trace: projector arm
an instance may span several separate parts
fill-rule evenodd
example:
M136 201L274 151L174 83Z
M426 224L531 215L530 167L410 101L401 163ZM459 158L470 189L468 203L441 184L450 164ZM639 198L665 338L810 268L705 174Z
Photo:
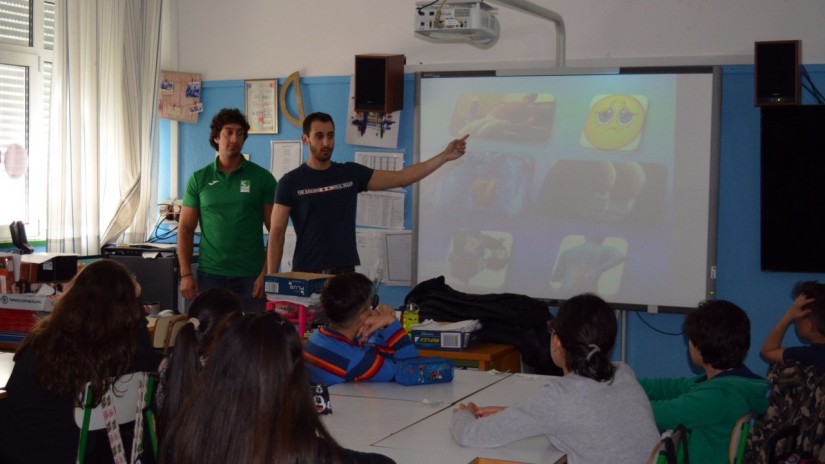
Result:
M565 52L566 48L565 39L565 28L563 18L557 13L526 0L495 0L496 2L501 3L521 11L534 14L535 15L548 20L554 23L556 28L556 56L555 63L556 67L561 68L565 67Z

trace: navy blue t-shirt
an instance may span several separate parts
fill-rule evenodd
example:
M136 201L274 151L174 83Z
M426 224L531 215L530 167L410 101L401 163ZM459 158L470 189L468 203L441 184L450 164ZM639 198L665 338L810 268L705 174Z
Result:
M810 345L786 348L783 352L783 362L795 361L803 365L812 365L824 370L825 370L825 344L814 344Z

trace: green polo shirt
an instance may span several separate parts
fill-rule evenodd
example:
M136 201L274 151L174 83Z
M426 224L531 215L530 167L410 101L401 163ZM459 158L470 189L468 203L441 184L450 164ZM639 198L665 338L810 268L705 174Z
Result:
M266 258L262 227L264 223L263 207L274 203L276 180L269 171L243 158L238 169L227 175L218 168L218 157L214 162L195 172L188 181L182 205L199 210L200 237L198 263L198 270L211 274L230 277L246 277L259 276Z

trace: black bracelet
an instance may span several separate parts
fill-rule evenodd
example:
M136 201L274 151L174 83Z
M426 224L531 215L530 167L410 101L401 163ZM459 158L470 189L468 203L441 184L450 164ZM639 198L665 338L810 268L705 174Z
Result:
M189 274L185 274L180 276L180 280L181 280L186 277L190 277L194 275L191 273L187 273Z

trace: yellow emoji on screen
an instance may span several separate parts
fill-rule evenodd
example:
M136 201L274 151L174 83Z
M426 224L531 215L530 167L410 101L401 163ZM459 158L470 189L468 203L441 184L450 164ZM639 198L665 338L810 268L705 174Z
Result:
M646 106L637 97L629 95L607 95L594 98L589 110L585 121L582 144L605 150L632 150L637 148L646 117Z

